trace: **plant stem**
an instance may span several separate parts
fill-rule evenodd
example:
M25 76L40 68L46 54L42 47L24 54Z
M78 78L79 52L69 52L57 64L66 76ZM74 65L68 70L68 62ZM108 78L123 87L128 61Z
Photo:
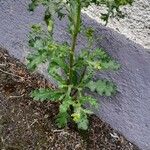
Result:
M85 67L82 73L79 81L79 86L81 84L86 72L87 68L88 67ZM78 90L76 89L73 93L72 95L73 97L77 94Z
M80 21L81 17L81 4L80 0L77 0L77 6L78 4L77 9L77 16L76 21L74 25L74 31L72 35L72 43L70 51L70 57L69 72L69 84L73 84L72 83L73 70L74 58L76 45L78 33L79 33L80 23L81 19Z
M85 75L87 68L88 67L84 67L84 69L81 75L81 77L79 83L79 85L82 81Z

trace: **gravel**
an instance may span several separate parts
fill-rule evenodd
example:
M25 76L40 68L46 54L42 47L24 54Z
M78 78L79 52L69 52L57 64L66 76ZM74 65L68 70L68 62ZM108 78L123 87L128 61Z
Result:
M131 40L142 45L142 46L148 50L150 49L150 0L134 0L134 2L132 6L127 6L123 8L122 9L122 10L126 15L124 19L116 20L118 19L110 19L110 20L107 26L124 35ZM93 5L85 11L83 12L85 13L89 16L94 19L98 22L103 23L100 18L100 13L105 11L107 9L100 7L98 7Z

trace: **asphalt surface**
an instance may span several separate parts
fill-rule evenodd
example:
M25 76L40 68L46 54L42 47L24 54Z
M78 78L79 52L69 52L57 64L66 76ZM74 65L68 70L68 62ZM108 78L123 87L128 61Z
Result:
M119 71L111 73L107 72L101 73L97 73L96 78L100 78L103 77L112 79L118 86L118 93L115 97L111 98L104 99L95 94L102 106L94 113L101 118L111 125L115 129L116 129L120 132L129 140L134 143L138 146L143 150L150 150L150 84L150 54L146 52L143 47L129 40L124 36L117 33L111 29L105 27L90 18L86 15L83 16L84 24L87 26L92 26L95 30L95 40L96 38L95 47L102 47L106 50L115 58L119 61L122 67ZM41 22L42 18L41 14L42 12L42 8L38 8L34 13L29 13L27 10L27 6L28 0L0 0L0 46L6 48L10 54L19 59L24 63L26 62L25 58L30 51L27 46L28 34L31 24ZM59 41L70 40L68 33L65 31L66 27L66 20L60 23L57 19L56 24L55 35L55 39ZM78 43L80 48L85 45L86 41L83 36L80 36ZM40 68L41 73L45 74L45 69L41 70Z

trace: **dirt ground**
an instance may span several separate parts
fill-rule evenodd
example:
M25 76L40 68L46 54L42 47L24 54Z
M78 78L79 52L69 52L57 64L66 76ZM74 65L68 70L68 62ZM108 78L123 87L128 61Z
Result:
M138 150L138 148L128 141L121 135L114 130L107 124L93 115L90 119L90 124L89 131L77 131L72 125L64 129L59 129L55 126L54 121L55 116L58 111L58 103L44 102L44 103L32 101L30 97L30 92L34 89L40 87L48 87L53 88L53 85L49 84L43 77L38 74L30 74L24 65L17 60L9 56L5 50L0 49L0 149L5 150L69 150L131 150Z

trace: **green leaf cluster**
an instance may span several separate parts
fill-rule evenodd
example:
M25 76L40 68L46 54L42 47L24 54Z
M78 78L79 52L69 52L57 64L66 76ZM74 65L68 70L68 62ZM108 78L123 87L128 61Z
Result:
M105 79L101 80L99 80L95 82L94 81L90 81L87 85L88 88L93 92L97 92L99 95L104 96L110 96L115 94L117 89L116 85L112 82Z
M116 87L113 82L104 79L96 81L92 81L96 71L118 70L120 66L117 61L111 58L110 55L101 48L94 49L93 51L92 46L94 39L94 29L91 27L86 28L83 26L81 12L82 8L86 8L92 4L101 5L106 5L108 8L108 13L106 18L103 18L106 22L110 15L114 13L114 10L119 13L119 8L124 5L132 3L132 0L54 0L31 0L29 7L29 11L33 11L37 6L42 5L45 7L44 21L47 28L46 28L39 24L34 25L31 27L31 31L29 35L29 45L33 51L27 58L28 62L28 68L33 71L42 63L48 63L47 71L52 78L57 82L57 86L55 90L47 88L43 88L34 90L31 94L34 100L41 101L53 101L59 103L59 112L56 117L56 124L61 128L67 126L68 122L75 122L79 129L87 130L89 123L88 117L92 114L91 107L98 108L98 103L96 99L89 95L85 95L85 90L88 89L92 92L96 92L101 95L110 96L116 93ZM63 19L64 16L67 16L68 20L68 31L72 39L70 44L66 43L68 42L60 43L56 42L53 37L53 31L55 23L55 19L56 15L59 19ZM76 52L76 48L78 36L81 31L87 37L88 43L83 50L81 48L78 54ZM88 108L83 107L87 104L91 106Z

